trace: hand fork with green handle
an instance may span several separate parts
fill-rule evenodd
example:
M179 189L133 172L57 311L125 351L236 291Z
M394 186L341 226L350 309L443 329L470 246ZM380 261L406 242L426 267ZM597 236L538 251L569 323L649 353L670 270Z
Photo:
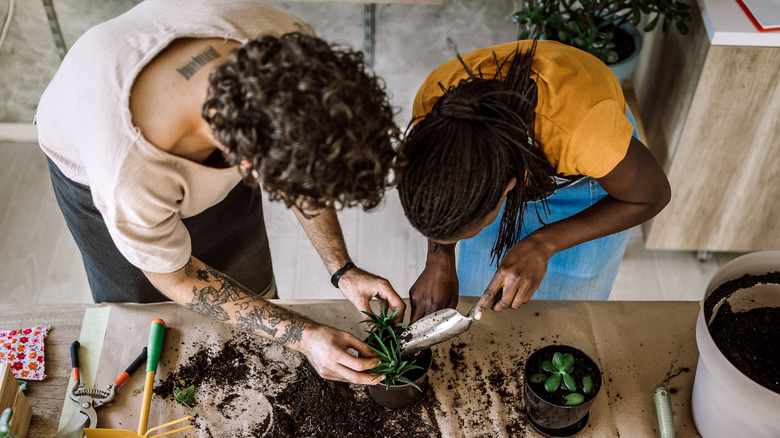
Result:
M191 419L192 416L185 417L147 430L152 395L155 376L160 356L161 356L165 332L165 324L163 320L158 318L152 322L149 336L146 375L143 397L140 419L137 433L130 430L88 429L84 430L86 438L153 438L165 436L178 432L194 428L194 424L155 435L149 435L151 432Z

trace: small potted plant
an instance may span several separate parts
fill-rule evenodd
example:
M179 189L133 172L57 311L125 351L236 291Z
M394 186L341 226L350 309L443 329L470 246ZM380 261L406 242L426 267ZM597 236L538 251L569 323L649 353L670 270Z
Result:
M590 407L601 386L601 373L598 366L593 359L581 350L567 345L550 345L535 351L526 362L524 373L524 399L529 421L534 429L546 436L555 437L567 437L575 435L587 425Z
M395 409L407 406L417 399L422 393L421 385L426 381L427 372L432 362L431 349L422 350L409 358L404 358L397 337L396 330L407 328L406 324L392 322L400 309L388 316L383 305L378 315L370 312L363 312L370 318L360 322L371 324L366 343L382 361L368 372L384 377L384 381L376 385L368 385L368 390L373 400L384 407Z
M690 19L690 5L681 0L582 0L578 1L562 0L526 0L521 10L514 12L511 19L519 25L518 39L538 37L558 41L578 48L592 54L610 66L620 81L632 72L641 44L641 38L637 29L644 16L650 17L643 28L645 33L655 29L662 17L662 31L667 34L673 23L681 35L687 34Z

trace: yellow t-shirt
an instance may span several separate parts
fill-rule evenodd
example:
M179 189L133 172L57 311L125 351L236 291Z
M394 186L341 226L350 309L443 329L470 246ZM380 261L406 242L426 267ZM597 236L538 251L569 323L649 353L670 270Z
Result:
M626 116L626 104L619 81L604 63L586 52L557 42L544 40L538 43L531 68L538 90L535 124L535 135L548 159L560 175L583 175L599 178L609 173L625 156L633 131L633 126ZM420 88L414 102L413 113L415 118L426 115L443 93L440 83L447 89L468 76L460 62L455 59L435 68ZM508 43L474 51L461 56L464 61L476 75L480 68L484 77L492 79L496 72L493 51L500 62L519 46L521 53L531 48L531 41Z

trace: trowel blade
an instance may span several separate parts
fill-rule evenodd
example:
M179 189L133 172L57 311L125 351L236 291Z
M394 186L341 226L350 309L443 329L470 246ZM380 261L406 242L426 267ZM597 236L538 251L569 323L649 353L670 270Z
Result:
M447 308L439 310L424 317L413 323L399 335L399 344L404 356L420 351L453 338L467 331L473 323L473 319L463 315L454 309Z

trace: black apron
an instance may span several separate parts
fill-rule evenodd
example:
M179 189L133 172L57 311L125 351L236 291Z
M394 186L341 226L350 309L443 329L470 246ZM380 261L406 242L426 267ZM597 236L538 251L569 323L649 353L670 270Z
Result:
M276 298L276 290L268 241L263 216L261 192L240 182L221 202L196 215L182 220L190 235L192 246L192 255L213 268L225 274L262 298ZM116 247L110 236L102 216L95 206L88 186L72 181L47 157L54 193L69 229L81 252L94 302L123 302L146 303L171 301L152 285L140 269L129 263Z

